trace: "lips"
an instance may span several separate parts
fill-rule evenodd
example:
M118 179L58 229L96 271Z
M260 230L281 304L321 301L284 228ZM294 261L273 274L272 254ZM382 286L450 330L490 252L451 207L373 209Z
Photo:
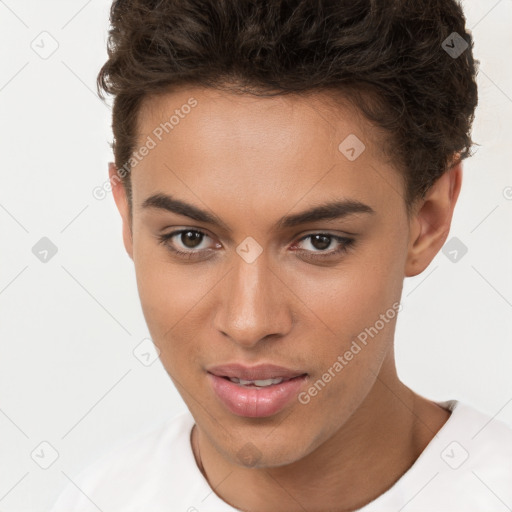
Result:
M214 393L222 404L232 413L238 416L254 418L271 416L281 411L296 397L307 378L307 373L274 365L261 365L250 367L237 364L231 364L207 368L209 382Z
M281 378L284 380L288 380L306 374L302 371L298 371L279 366L268 364L257 365L252 367L248 367L238 364L231 364L207 368L208 372L219 377L234 378L249 381L273 379Z

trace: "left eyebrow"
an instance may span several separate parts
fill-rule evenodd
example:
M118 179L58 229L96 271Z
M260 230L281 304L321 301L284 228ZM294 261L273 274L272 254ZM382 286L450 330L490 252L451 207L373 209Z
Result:
M362 213L375 214L375 210L368 205L356 200L347 199L331 202L327 202L301 212L283 217L276 223L276 227L280 229L292 227L308 223L325 220L334 220L343 218L356 213Z
M343 218L353 214L360 213L375 214L375 210L368 205L356 200L346 199L330 202L326 202L295 214L284 216L275 223L274 228L276 230L299 226L303 224L326 220L334 220ZM158 193L147 198L142 204L142 208L150 208L161 209L169 212L188 217L196 221L218 226L229 232L233 231L219 217L196 206L183 201L166 194Z

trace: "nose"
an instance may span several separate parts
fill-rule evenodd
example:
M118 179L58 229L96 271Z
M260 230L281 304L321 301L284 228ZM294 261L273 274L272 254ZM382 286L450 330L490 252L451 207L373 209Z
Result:
M281 337L287 334L292 327L293 321L290 300L293 294L278 276L277 271L270 268L265 258L261 255L254 262L248 263L241 258L235 263L235 267L226 277L225 284L221 291L222 297L215 318L215 327L235 343L242 347L249 348L255 347L264 339Z

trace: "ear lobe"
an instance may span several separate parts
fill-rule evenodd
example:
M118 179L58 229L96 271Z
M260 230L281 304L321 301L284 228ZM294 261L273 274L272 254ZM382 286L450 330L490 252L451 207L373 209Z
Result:
M410 226L409 246L405 269L405 276L409 277L417 275L427 267L445 243L449 233L455 205L460 192L462 181L462 164L459 160L433 184L412 215Z
M133 260L133 240L131 226L131 221L128 201L124 185L122 184L122 180L118 173L115 163L111 162L109 164L109 178L115 203L122 219L122 228L123 242L126 250L130 258Z

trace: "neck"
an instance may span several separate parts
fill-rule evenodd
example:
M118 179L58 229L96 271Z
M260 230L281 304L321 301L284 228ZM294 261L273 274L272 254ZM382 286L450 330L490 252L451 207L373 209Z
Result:
M223 500L241 510L261 511L268 510L268 504L272 503L274 509L284 512L293 512L307 510L325 510L350 511L361 507L372 501L387 490L408 470L451 414L437 405L416 394L400 382L393 371L390 377L380 374L371 391L347 422L331 438L305 457L291 464L276 467L256 468L246 468L232 463L220 455L198 428L193 428L192 443L197 464L212 487Z

